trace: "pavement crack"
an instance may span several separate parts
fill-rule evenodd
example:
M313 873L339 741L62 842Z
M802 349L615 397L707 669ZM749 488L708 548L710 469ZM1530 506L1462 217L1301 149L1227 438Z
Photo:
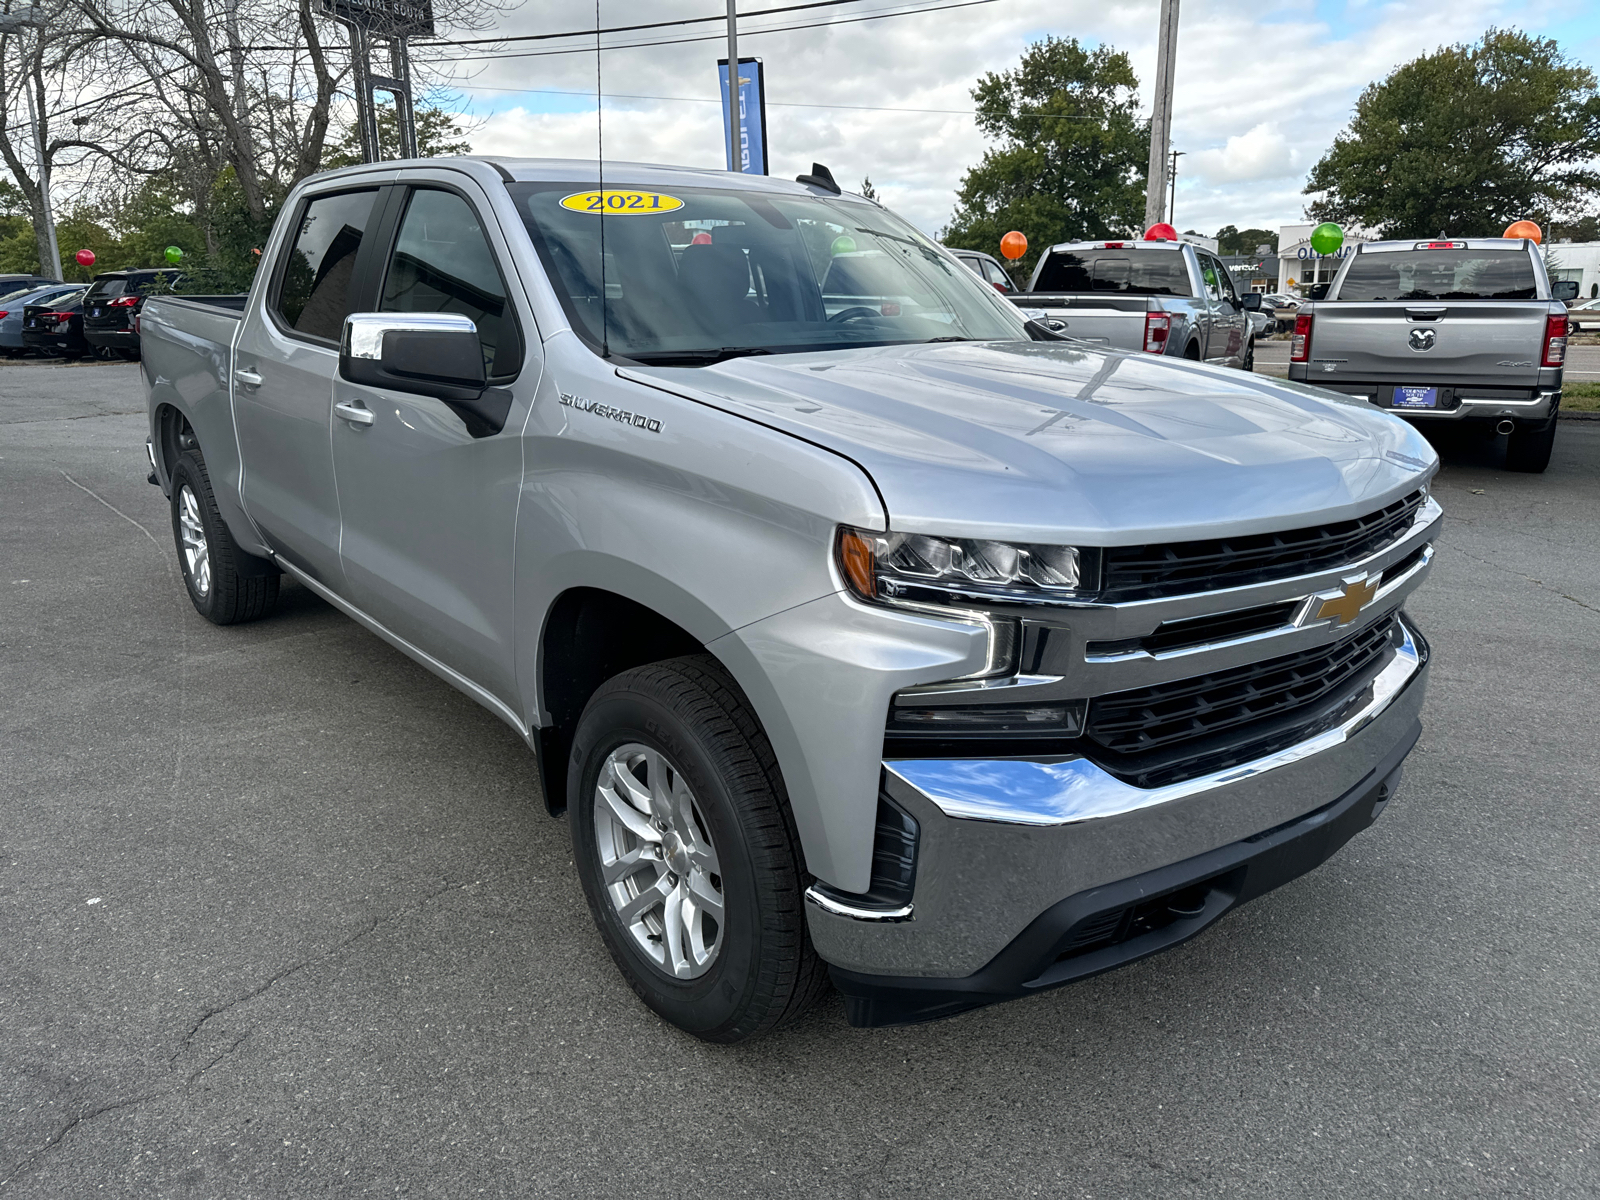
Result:
M1498 562L1472 553L1453 543L1447 543L1444 539L1440 539L1440 546L1448 545L1451 551L1515 577L1523 579L1545 591L1568 601L1590 612L1600 613L1600 608L1522 572L1509 568Z
M71 484L87 494L114 513L141 531L159 550L163 549L161 542L141 523L113 505L91 489L79 482L66 472L58 468L60 474Z
M16 1179L38 1158L59 1144L78 1127L106 1114L169 1095L169 1091L158 1091L114 1102L71 1117L41 1145L19 1163L10 1175L0 1179L0 1189Z

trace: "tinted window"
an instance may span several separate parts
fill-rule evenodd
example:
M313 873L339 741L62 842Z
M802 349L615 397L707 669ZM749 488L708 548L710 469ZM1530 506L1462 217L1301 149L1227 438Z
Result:
M522 346L506 291L491 248L473 208L456 193L420 189L412 194L386 275L380 310L398 312L455 313L471 317L477 327L489 378L514 376L521 365Z
M1046 258L1033 289L1040 292L1109 292L1136 295L1191 296L1192 290L1182 252L1178 250L1154 250L1091 249L1051 253Z
M1000 286L1008 290L1012 290L1012 286L1010 279L1002 268L994 262L987 260L982 260L983 276L989 283Z
M301 333L336 341L341 335L344 318L350 313L349 289L359 248L377 193L375 189L317 197L306 206L282 276L276 310L287 325Z
M1337 293L1340 300L1419 300L1534 299L1537 294L1532 256L1521 250L1421 250L1390 253L1356 254Z
M1237 296L1231 274L1226 265L1214 258L1209 260L1215 267L1222 297L1228 300L1235 300Z

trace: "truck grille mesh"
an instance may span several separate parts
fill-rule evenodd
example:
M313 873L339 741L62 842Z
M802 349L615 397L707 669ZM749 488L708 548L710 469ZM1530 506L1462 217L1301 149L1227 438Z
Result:
M1110 754L1090 755L1106 769L1142 787L1153 787L1222 769L1261 756L1310 736L1309 726L1323 720L1359 694L1389 659L1395 633L1393 613L1332 645L1165 684L1101 696L1091 702L1084 734Z
M1360 560L1395 542L1408 530L1424 496L1420 490L1362 517L1330 524L1282 532L1234 538L1107 548L1103 553L1101 602L1120 602L1235 587L1329 569Z

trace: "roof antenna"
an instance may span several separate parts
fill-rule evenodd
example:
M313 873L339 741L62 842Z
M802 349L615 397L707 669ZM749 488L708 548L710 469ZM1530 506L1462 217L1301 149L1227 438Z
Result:
M828 167L822 164L813 162L811 174L797 176L796 181L804 184L818 187L837 195L842 194L842 189L836 181Z
M601 65L601 0L595 0L596 26L596 89L597 111L597 150L600 205L599 234L602 327L601 358L609 358L608 329L608 291L606 281L606 255L605 232L606 199L604 185L603 142L603 99Z

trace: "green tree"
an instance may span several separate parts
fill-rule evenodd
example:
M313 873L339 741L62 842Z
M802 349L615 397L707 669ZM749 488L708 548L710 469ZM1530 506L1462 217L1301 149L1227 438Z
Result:
M1588 165L1600 152L1600 102L1594 72L1568 59L1554 41L1491 28L1478 44L1447 47L1409 62L1362 92L1349 125L1311 171L1305 192L1322 196L1307 208L1312 219L1342 221L1391 237L1495 236L1512 220L1529 217L1548 225L1551 214L1581 209L1600 184L1600 174Z
M465 130L455 115L436 107L422 107L414 111L419 156L425 157L453 156L471 153L471 145ZM323 159L322 170L328 170L362 163L359 128L352 122L344 130L338 141L331 144ZM392 105L383 105L377 111L379 143L386 156L398 155L399 131L397 111Z
M941 238L948 245L997 253L1000 238L1013 228L1026 234L1031 250L1011 268L1022 279L1029 274L1040 250L1056 242L1138 234L1143 217L1149 144L1149 126L1138 117L1137 79L1127 55L1104 46L1088 51L1074 39L1049 37L1028 47L1016 69L984 76L973 90L979 129L1000 143L966 173L958 191L956 212Z
M1260 245L1269 245L1275 253L1277 247L1278 235L1268 230L1256 228L1238 229L1231 224L1219 230L1216 235L1218 242L1218 253L1226 255L1240 254L1254 255Z

